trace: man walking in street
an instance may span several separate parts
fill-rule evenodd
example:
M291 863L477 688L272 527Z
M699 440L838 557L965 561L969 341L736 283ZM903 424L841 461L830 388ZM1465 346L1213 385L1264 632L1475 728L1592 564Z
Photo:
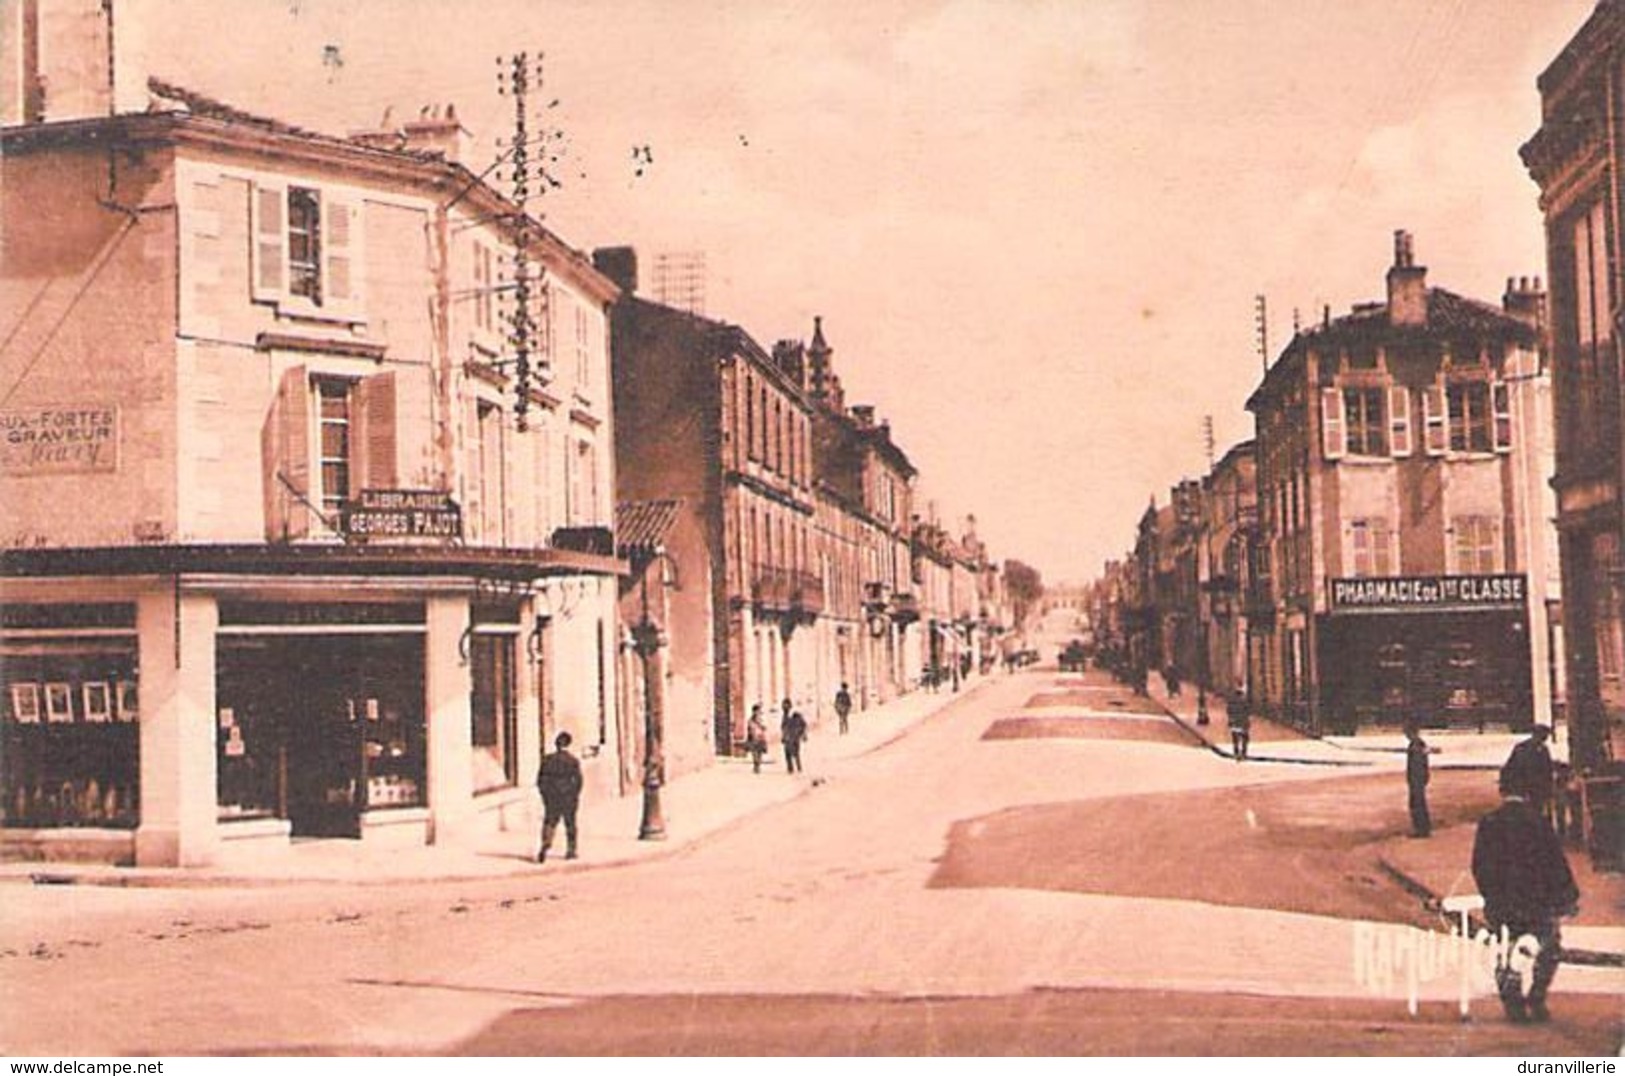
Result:
M1500 779L1502 804L1478 823L1472 857L1472 873L1485 902L1485 917L1492 931L1508 941L1508 953L1520 950L1531 940L1538 947L1529 970L1529 987L1525 993L1522 970L1511 960L1499 961L1496 971L1497 988L1508 1019L1515 1023L1544 1022L1550 1018L1544 1001L1558 966L1560 954L1559 917L1577 912L1578 891L1558 838L1525 795L1503 769Z
M1418 725L1413 722L1406 725L1405 732L1408 742L1406 752L1406 775L1409 797L1409 809L1413 838L1425 838L1431 835L1431 820L1428 806L1426 789L1430 779L1429 747L1422 737Z
M1232 739L1234 759L1239 762L1247 759L1250 739L1250 710L1246 694L1239 689L1230 694L1226 706L1227 725Z
M752 707L747 725L746 736L746 749L752 759L754 773L759 773L764 755L768 747L767 736L767 728L762 717L762 708L760 703L755 703Z
M786 699L783 703L784 716L781 722L781 734L788 773L802 773L801 752L801 745L808 733L806 722L800 712L792 709L790 700Z
M840 735L848 734L849 726L849 718L853 705L853 700L846 683L843 681L834 699L834 706L838 719Z
M580 763L568 749L574 740L569 732L560 732L555 739L556 751L544 757L538 774L537 783L544 807L544 818L537 861L544 864L555 832L562 820L566 833L566 859L577 859L577 813L583 780Z

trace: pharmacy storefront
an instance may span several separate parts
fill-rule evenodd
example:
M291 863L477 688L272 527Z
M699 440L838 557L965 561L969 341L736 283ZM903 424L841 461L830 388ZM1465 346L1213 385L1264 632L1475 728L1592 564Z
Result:
M531 783L551 722L570 721L551 705L555 692L591 700L596 690L560 684L555 672L589 672L613 606L621 561L570 550L485 550L454 548L201 546L86 550L16 550L0 554L0 854L12 859L82 859L154 865L195 865L308 837L408 844L468 842L494 828L530 827L536 813ZM612 769L622 746L606 735L600 753ZM576 727L603 723L584 713Z
M1322 719L1327 731L1351 731L1363 725L1401 725L1414 719L1425 727L1528 727L1533 707L1526 576L1518 574L1335 579L1328 580L1328 612L1319 618L1317 663Z

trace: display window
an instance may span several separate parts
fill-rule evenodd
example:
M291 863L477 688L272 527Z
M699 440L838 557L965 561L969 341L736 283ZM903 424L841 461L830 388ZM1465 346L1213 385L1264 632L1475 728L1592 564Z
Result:
M476 605L469 649L471 669L471 733L474 789L476 793L517 785L517 761L516 652L520 629L518 605Z
M361 815L366 811L423 806L426 801L426 739L424 705L424 646L421 634L281 632L268 625L224 627L217 647L217 715L218 815L222 821L262 818L287 818L295 836L359 836Z
M0 618L0 801L0 825L16 828L100 827L133 828L139 821L138 665L133 605L10 606Z

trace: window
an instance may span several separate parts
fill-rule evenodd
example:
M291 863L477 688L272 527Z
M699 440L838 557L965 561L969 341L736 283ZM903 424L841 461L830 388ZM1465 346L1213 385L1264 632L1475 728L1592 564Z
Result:
M1390 455L1384 393L1383 388L1349 388L1343 390L1344 411L1347 453L1351 455L1376 457Z
M344 502L351 497L351 382L335 379L318 379L315 384L318 407L320 504L324 515L335 520Z
M1456 573L1466 575L1496 573L1499 569L1497 528L1493 519L1488 516L1459 516L1453 520L1451 529Z
M476 423L477 427L475 473L478 518L480 522L480 539L487 545L506 545L506 486L504 470L504 450L503 409L495 403L480 400L476 405Z
M575 380L577 391L585 395L590 392L591 370L591 345L590 312L585 305L578 301L573 304L574 322L574 333L573 340Z
M305 297L318 306L322 303L321 278L321 209L320 196L314 191L302 188L290 188L288 192L287 262L288 266L288 290L290 294Z
M327 314L347 320L360 320L360 296L355 265L360 254L361 226L358 202L337 192L320 190L310 186L288 186L264 181L255 187L251 207L252 292L254 300L273 303L294 302L304 314Z
M1351 541L1353 574L1357 577L1384 577L1393 575L1392 534L1387 521L1381 518L1355 520L1351 524Z
M1451 450L1459 452L1489 452L1493 449L1490 410L1490 386L1485 381L1453 382L1446 389L1449 421L1449 442Z
M756 429L757 423L757 411L755 401L755 394L750 378L747 373L744 378L745 414L746 415L744 437L748 456L753 459L758 458Z
M483 332L492 332L496 327L496 287L493 250L483 244L476 244L473 249L474 322L477 329Z

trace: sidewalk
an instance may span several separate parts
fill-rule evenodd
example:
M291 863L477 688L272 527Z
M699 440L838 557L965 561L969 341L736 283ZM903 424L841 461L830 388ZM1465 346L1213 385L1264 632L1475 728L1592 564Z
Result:
M134 887L229 887L333 883L371 885L487 879L523 875L564 873L628 864L674 854L756 812L802 795L821 781L831 764L861 756L893 742L925 719L999 677L978 677L959 692L919 690L851 716L849 734L842 736L833 721L816 726L803 749L804 775L786 776L782 754L770 751L759 774L753 773L748 758L719 758L705 768L673 779L660 791L666 839L639 840L644 798L640 790L605 801L584 804L580 815L579 860L563 860L563 833L555 836L553 855L545 866L535 863L538 837L536 824L488 835L473 848L450 849L434 846L380 847L353 840L298 840L272 851L256 850L252 856L227 850L213 866L193 868L131 868L93 864L18 862L0 864L0 883L85 884Z
M1247 761L1322 765L1403 768L1407 740L1402 732L1385 730L1363 732L1358 735L1316 737L1265 717L1253 715ZM1432 751L1430 763L1433 768L1500 769L1515 744L1526 738L1524 733L1488 732L1448 729L1428 729L1423 734ZM1234 757L1222 695L1208 696L1209 724L1198 724L1197 696L1192 688L1170 699L1159 683L1149 685L1150 697L1186 729L1204 741L1214 752L1229 759ZM1553 757L1561 761L1567 757L1567 744L1551 743Z

